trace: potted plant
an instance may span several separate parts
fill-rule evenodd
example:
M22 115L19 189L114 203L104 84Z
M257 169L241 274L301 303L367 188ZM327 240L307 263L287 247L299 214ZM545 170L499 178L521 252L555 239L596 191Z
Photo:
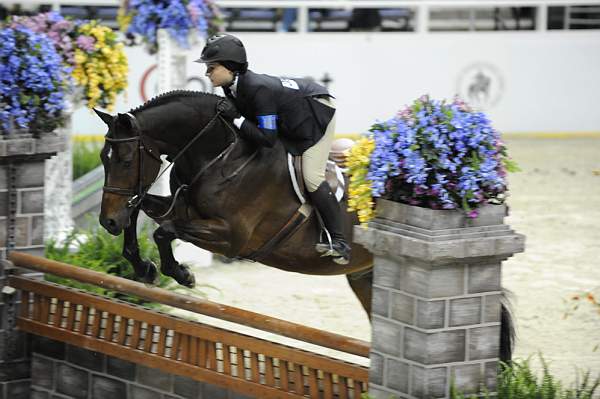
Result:
M172 1L162 0L158 1L148 0L129 0L123 2L119 12L118 20L121 30L129 39L131 44L135 44L137 39L141 39L151 54L158 52L158 29L166 29L171 37L181 48L190 48L190 39L203 38L220 30L221 20L220 12L212 0L176 0Z
M72 103L82 103L89 108L100 107L111 110L115 105L117 96L125 91L127 87L128 64L123 45L118 39L116 34L109 27L101 25L98 21L76 20L67 19L54 12L48 12L29 17L25 16L15 16L10 20L9 25L14 28L23 27L48 37L52 42L64 65L70 73L65 77L65 84L68 89L68 96Z
M485 114L475 111L457 97L451 102L434 100L425 94L387 121L374 124L368 133L351 149L347 162L350 177L349 196L349 210L357 211L361 222L366 223L374 217L375 199L382 203L387 201L435 210L452 210L463 213L466 218L477 218L482 207L488 204L503 204L507 196L506 172L519 170L516 164L508 157L505 145Z
M349 207L357 212L361 222L370 228L355 227L354 240L374 253L373 279L371 364L369 382L370 394L377 398L409 394L415 397L443 397L454 379L459 390L477 386L484 373L486 390L495 392L498 361L511 359L511 321L502 305L501 262L524 248L524 236L515 233L505 224L507 188L506 173L517 168L507 155L506 148L485 114L474 110L457 98L450 102L434 100L427 96L422 96L389 120L375 124L350 152L347 161L350 176ZM410 375L414 384L407 384Z
M69 71L62 61L51 40L45 35L37 33L26 27L18 26L14 27L0 27L0 131L5 139L8 135L25 134L31 134L37 137L41 134L51 132L61 123L65 104L65 95L66 81Z
M2 56L3 73L0 90L3 99L2 116L3 130L15 133L11 143L0 144L0 153L4 147L9 154L20 155L44 152L48 158L59 153L45 164L44 179L46 183L44 197L46 215L44 222L45 236L55 238L71 230L71 192L72 158L70 140L70 116L77 105L113 109L117 98L127 87L128 67L123 45L111 29L94 21L74 20L66 19L56 12L50 12L31 16L14 16L3 24ZM29 133L38 137L42 132L52 132L54 144L50 146L48 133L42 141L25 137L22 133ZM65 128L58 130L59 125Z

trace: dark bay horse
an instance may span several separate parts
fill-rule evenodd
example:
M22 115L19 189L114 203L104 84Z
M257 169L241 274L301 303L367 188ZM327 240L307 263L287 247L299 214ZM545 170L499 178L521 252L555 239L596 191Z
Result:
M160 271L187 287L194 286L194 276L186 265L179 264L173 256L171 243L176 237L212 252L231 257L247 257L266 243L287 223L300 205L290 182L287 164L287 155L280 141L272 148L259 148L238 136L235 129L216 114L216 105L223 97L205 93L178 91L164 94L127 113L114 116L95 110L109 128L101 155L105 169L105 183L99 223L112 234L117 235L124 231L125 239L123 254L131 263L140 282L153 283L159 273L152 262L140 258L136 233L137 216L140 209L160 225L153 235L160 253ZM318 275L345 274L351 287L370 317L373 256L363 247L353 243L351 262L341 266L328 257L322 257L313 249L321 231L314 213L290 238L262 259L261 263L287 271ZM171 174L171 196L165 197L147 194L147 190L159 173L161 163L160 154L175 162ZM503 308L501 360L510 360L512 326L507 310ZM346 213L345 232L351 244L353 226L359 223L355 213ZM181 184L190 185L183 191Z
M199 92L177 91L159 96L127 114L111 115L96 111L109 128L102 156L105 167L105 187L102 199L100 222L111 234L118 235L125 229L124 256L130 261L140 281L151 283L157 275L156 267L150 262L140 258L137 246L136 227L138 208L161 225L153 234L160 253L162 273L171 276L182 285L193 286L193 276L187 266L179 264L172 255L171 243L176 237L212 252L231 257L244 257L257 250L274 236L290 219L300 205L289 179L286 153L281 142L270 148L260 148L238 137L233 128L221 118L215 118L215 106L222 97ZM319 275L345 274L366 311L370 315L372 255L360 245L353 245L351 262L347 265L336 264L331 257L322 257L314 250L320 231L316 216L312 215L292 236L263 259L261 263L288 271ZM143 193L158 175L161 154L172 160L178 156L171 175L172 197L162 197ZM351 242L352 226L359 222L355 213L347 213L344 230ZM178 196L173 210L163 217L170 208L179 183L189 183L196 178L194 184ZM132 206L132 196L138 201L143 196L139 207ZM193 140L193 145L181 152ZM201 169L206 172L196 176Z

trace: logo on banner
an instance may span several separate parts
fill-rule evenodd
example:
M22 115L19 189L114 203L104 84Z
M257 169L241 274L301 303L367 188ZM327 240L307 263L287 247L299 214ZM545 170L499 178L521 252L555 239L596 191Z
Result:
M139 93L143 102L145 102L159 94L158 85L158 64L153 64L144 71L140 80L139 87ZM188 90L214 93L215 89L207 78L200 76L188 76L187 80L183 80L177 84L180 85L185 84L183 89Z
M461 98L475 108L482 110L486 110L491 108L497 104L502 97L504 86L503 78L499 71L495 66L485 63L475 63L462 70L458 76L457 91Z

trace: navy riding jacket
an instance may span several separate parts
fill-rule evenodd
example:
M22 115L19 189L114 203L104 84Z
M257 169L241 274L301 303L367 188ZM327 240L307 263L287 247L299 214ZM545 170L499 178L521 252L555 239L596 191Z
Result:
M287 151L294 155L299 155L320 140L333 116L336 110L317 101L315 97L332 97L326 88L308 79L284 78L262 74L258 74L249 70L238 76L235 93L229 88L224 88L225 95L232 100L242 115L246 118L240 128L240 135L260 145L272 147L278 138L282 141Z

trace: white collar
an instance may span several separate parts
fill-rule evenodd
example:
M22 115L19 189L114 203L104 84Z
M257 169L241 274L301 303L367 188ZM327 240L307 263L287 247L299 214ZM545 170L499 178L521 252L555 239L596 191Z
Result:
M231 92L234 97L237 97L237 89L238 79L238 75L235 75L233 82L229 87L229 88Z

